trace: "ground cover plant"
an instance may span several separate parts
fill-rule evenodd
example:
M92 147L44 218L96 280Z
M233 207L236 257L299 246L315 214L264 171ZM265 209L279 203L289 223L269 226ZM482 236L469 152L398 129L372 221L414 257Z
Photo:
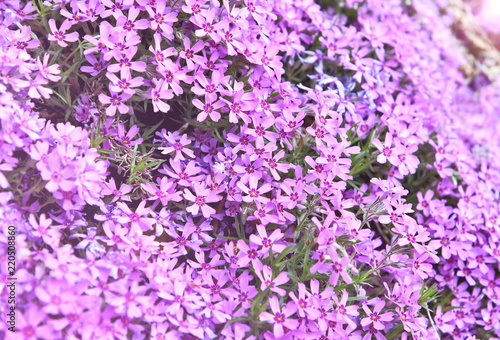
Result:
M0 219L1 223L0 314L9 314L9 277L16 276L14 333L7 322L0 323L0 338L11 339L498 339L500 335L499 137L500 133L498 78L486 71L487 60L469 61L466 45L461 42L447 1L413 0L319 1L135 0L11 1L0 1ZM8 246L15 244L15 275L7 271Z

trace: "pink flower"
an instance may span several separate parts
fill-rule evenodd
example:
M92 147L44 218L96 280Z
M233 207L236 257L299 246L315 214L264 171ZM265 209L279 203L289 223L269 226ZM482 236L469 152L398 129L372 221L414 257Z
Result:
M121 223L130 223L131 227L130 232L131 237L137 234L142 235L142 232L145 231L150 230L154 220L150 218L146 217L149 213L151 209L149 208L145 208L146 201L142 201L136 209L134 213L126 204L122 202L118 202L117 206L123 211L124 215L117 217L117 221Z
M82 66L81 69L82 72L90 73L92 75L90 76L95 76L99 74L100 72L108 67L109 63L105 65L103 52L101 50L99 61L97 59L93 54L86 54L85 57L87 60L92 66Z
M118 123L118 139L122 144L124 146L129 148L134 146L134 145L142 143L143 139L142 138L138 138L138 139L132 141L133 138L138 134L139 130L140 129L136 126L138 125L133 125L129 130L125 136L125 129L123 124L122 123Z
M187 68L190 71L195 69L195 63L202 66L206 62L206 58L198 55L196 53L204 49L205 44L203 40L198 41L191 47L190 39L187 36L184 40L184 50L180 52L179 57L186 60Z
M204 279L208 280L208 278L212 276L217 277L215 276L223 271L214 269L214 268L225 264L225 260L220 260L220 255L216 255L208 261L205 261L205 252L195 252L195 257L198 262L195 262L191 260L187 260L189 264L192 268L201 269L200 273L204 278Z
M116 23L116 27L121 27L123 30L131 32L132 31L141 30L151 27L147 19L142 19L135 21L139 14L140 14L141 10L135 7L131 7L128 13L128 17L122 16L117 19Z
M61 282L57 280L49 279L44 287L38 286L35 290L36 295L43 304L43 311L50 314L56 315L61 313L62 308L66 305L73 304L78 294L78 292L68 289L66 281Z
M432 265L428 263L425 263L425 261L429 256L429 254L425 253L421 255L413 260L412 271L417 275L423 280L424 280L428 277L434 273L434 271Z
M158 185L154 185L150 183L141 183L142 188L151 194L150 198L147 200L155 200L154 206L161 202L163 206L167 205L169 201L174 201L178 202L182 200L180 192L175 191L176 186L175 181L171 180L167 177L157 178Z
M129 201L130 203L131 199L129 195L125 195L132 191L133 187L132 185L128 185L124 183L121 184L120 189L117 189L116 185L115 180L112 176L109 182L110 183L105 183L106 187L105 186L101 192L102 195L113 195L113 199L109 202L111 203L115 202L119 200L124 201Z
M377 149L382 153L377 156L377 161L382 164L386 163L388 159L394 166L398 164L397 158L392 148L392 134L388 133L386 133L384 145L377 139L375 139L371 142L377 147Z
M143 85L143 77L138 77L132 78L129 68L122 68L120 72L120 79L113 73L109 72L106 74L107 78L111 81L110 86L110 90L116 93L118 93L122 91L126 93L131 95L135 94L135 90L133 88Z
M348 265L350 261L348 257L343 257L340 261L336 249L333 247L328 247L327 252L332 262L331 265L332 272L330 276L329 282L332 286L336 286L338 282L340 275L344 279L345 283L349 284L353 281L346 270Z
M286 327L288 329L293 330L297 328L299 324L298 320L289 317L296 313L297 308L292 300L287 305L280 309L280 304L278 298L274 295L269 301L271 308L273 314L266 312L262 312L259 317L261 321L265 321L271 323L269 324L274 324L274 336L278 337L282 337L285 333L284 328Z
M209 218L211 215L216 213L216 210L208 205L208 203L217 202L221 200L221 197L218 195L213 193L210 189L206 188L203 184L199 183L194 183L194 187L196 196L192 194L192 192L186 188L184 191L184 197L188 200L195 203L185 210L195 215L197 214L201 208L202 213L205 218Z
M175 150L175 156L173 160L175 162L186 160L185 155L191 158L195 158L194 152L186 146L190 145L193 142L184 134L180 135L178 131L166 133L166 130L161 130L161 137L163 137L164 142L168 146L158 148L162 150L162 154L168 154Z
M78 33L74 32L67 34L65 33L67 29L69 29L72 25L69 20L65 20L61 25L59 30L57 29L56 24L54 19L49 19L49 26L51 30L52 34L49 33L48 40L53 41L57 41L60 46L65 47L69 45L64 41L73 42L78 41Z
M284 235L279 229L275 229L268 237L266 229L264 225L258 225L257 230L259 235L250 235L250 241L255 244L262 246L261 252L265 255L269 254L269 247L273 246L272 247L273 252L279 253L284 250L286 246L282 244L275 244L276 241L280 240ZM256 202L259 203L261 202Z
M109 116L115 116L117 108L121 114L129 113L130 107L122 103L133 96L127 93L118 94L118 93L111 92L111 97L106 95L102 93L97 96L102 104L111 104L106 110L106 114Z
M150 6L146 6L146 9L153 20L151 23L151 28L154 30L158 30L163 35L167 38L173 37L172 33L173 33L172 23L177 22L177 13L171 11L170 7L165 10L166 5L166 1L159 1L156 5L156 13Z
M53 90L49 88L42 86L48 84L48 80L46 79L40 73L36 75L35 79L33 79L29 76L25 77L29 80L18 80L16 84L20 87L28 90L28 95L32 98L38 99L43 97L48 99L53 92Z
M51 326L44 324L49 318L49 316L41 310L39 306L31 303L25 312L16 311L16 332L6 331L6 340L17 340L21 338L24 340L35 340L40 338L49 340L60 336L59 332L55 331Z
M385 305L384 301L379 299L375 305L372 313L367 304L363 304L363 309L368 317L361 319L361 325L365 327L373 324L373 327L378 330L382 330L385 328L384 321L387 322L391 321L393 318L393 312L379 313Z
M315 308L310 297L312 295L308 292L304 283L300 282L298 285L298 298L293 291L289 293L290 297L296 304L299 316L303 318L307 316L308 319L313 320L317 319L321 313Z
M198 99L193 99L193 105L202 111L197 115L197 121L202 122L209 116L212 121L217 122L221 119L221 114L217 110L225 106L225 103L221 100L214 102L209 101L205 104Z
M59 66L58 64L54 64L50 66L48 66L50 56L49 54L45 54L42 62L38 56L37 59L37 65L38 69L44 78L48 79L55 82L61 79L61 77L59 76L55 76L55 75L60 73Z
M358 306L353 305L347 306L346 305L348 298L348 293L345 289L342 294L342 298L339 300L336 295L332 297L336 304L337 318L343 323L348 323L350 327L356 327L356 323L351 318L359 315Z
M214 24L215 15L216 15L215 9L211 9L207 10L203 10L200 14L196 14L191 17L191 21L201 29L196 30L195 33L197 37L202 37L208 35L217 43L221 41L221 36L216 32L223 28L227 28L228 24L226 20L223 20L219 22Z
M169 105L160 99L172 99L174 96L172 90L168 89L168 85L165 81L165 78L160 80L154 80L153 82L154 84L148 92L148 97L152 99L153 108L155 112L161 111L167 113L170 109L170 105Z
M258 184L259 178L255 176L249 176L249 185L248 187L240 182L237 183L237 186L248 195L243 197L243 201L248 202L259 201L264 204L270 201L270 199L262 195L272 190L271 184L267 183L260 186Z
M254 267L263 266L258 258L259 253L254 245L251 244L251 248L245 241L240 239L237 243L237 247L239 250L238 255L237 266L241 268L247 267L251 261Z
M269 266L263 265L261 261L257 261L253 263L256 275L260 278L261 284L260 288L263 292L267 287L270 287L270 290L280 295L281 296L285 296L287 292L285 289L276 287L283 284L289 281L288 275L286 271L281 272L273 279L273 270Z
M194 182L200 181L202 177L203 169L199 167L195 166L195 161L190 161L185 165L179 161L175 161L172 159L169 160L172 169L170 169L165 165L163 165L163 169L159 170L159 172L167 175L172 178L176 179L177 183L182 186L186 186L189 187Z

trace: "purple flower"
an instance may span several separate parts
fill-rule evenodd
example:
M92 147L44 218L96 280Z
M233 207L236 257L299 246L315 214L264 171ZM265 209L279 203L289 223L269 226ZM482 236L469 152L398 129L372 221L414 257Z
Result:
M180 81L187 83L192 83L192 77L186 75L186 71L182 69L179 65L175 64L169 66L159 65L158 70L163 76L165 80L165 84L170 87L171 87L175 95L179 95L183 93L183 89L180 85Z
M172 90L168 89L168 85L164 79L158 80L155 79L153 82L154 86L152 86L148 92L148 97L152 99L153 108L155 113L159 111L164 112L168 112L171 106L161 100L162 99L172 99L174 96Z
M258 262L253 263L256 274L261 281L260 289L263 291L268 287L270 287L270 290L282 296L286 296L286 290L282 288L276 287L289 281L288 273L284 272L279 273L273 280L273 271L269 266L263 265L260 261L256 261Z
M209 189L205 188L203 184L199 183L194 183L194 188L196 196L192 194L192 192L186 188L184 191L184 197L188 200L194 202L194 204L185 209L189 212L195 215L197 214L201 208L202 213L205 218L209 218L211 215L216 213L216 210L208 205L208 203L216 202L220 201L221 197L213 192Z
M195 166L195 161L190 161L185 165L179 161L175 161L172 159L169 160L172 169L170 169L165 165L163 165L163 169L159 170L159 172L167 175L176 180L179 185L189 187L194 183L200 181L200 179L204 177L202 168Z
M193 105L202 111L197 115L197 119L200 123L206 120L208 115L212 121L217 122L220 120L221 116L219 109L225 106L224 101L220 100L215 102L211 102L203 103L198 99L196 97L193 101Z
M141 19L136 21L136 17L137 18L141 11L135 7L131 7L128 13L128 17L122 16L117 19L116 23L116 27L121 27L125 31L130 31L128 32L139 30L143 30L150 27L150 25L147 19Z
M258 201L265 205L270 199L262 195L272 190L271 184L267 183L260 186L258 184L259 178L254 176L249 176L249 185L248 187L244 184L240 182L237 183L237 185L243 192L247 194L247 196L243 196L243 201L248 202Z
M334 286L336 286L338 282L339 277L341 276L347 284L351 283L353 281L349 275L346 270L350 262L348 257L344 257L340 260L338 256L337 251L334 247L329 247L327 252L330 257L331 262L331 268L332 272L330 276L329 283Z
M114 74L110 72L106 73L107 78L112 82L109 87L112 92L118 93L122 91L125 93L132 95L136 92L133 88L143 85L143 77L138 77L132 78L130 71L130 69L126 68L122 68L120 72L121 79Z
M130 231L130 235L131 237L137 234L142 235L143 231L150 230L153 223L153 219L146 217L150 212L150 208L145 208L146 201L142 201L137 208L133 212L124 202L118 202L117 205L122 211L125 215L118 216L117 221L121 223L130 223L131 228Z
M156 13L152 8L148 6L146 8L150 16L153 21L151 21L151 27L154 31L160 29L162 34L167 38L171 38L173 31L172 27L172 23L177 22L177 13L171 11L170 7L166 9L166 3L161 1L156 4Z
M178 248L177 253L181 255L186 255L187 253L186 247L191 249L197 252L202 252L200 246L203 242L202 240L194 239L190 237L196 230L196 226L187 224L182 230L182 234L180 236L173 227L164 230L167 234L175 240L171 243Z
M203 49L205 45L204 41L201 40L197 41L191 48L191 41L187 36L184 40L184 50L179 53L179 57L185 60L187 65L187 69L190 71L195 69L195 63L202 66L206 62L205 58L196 54Z
M168 177L161 178L157 178L158 185L154 185L150 183L142 183L141 187L151 195L149 200L155 200L154 206L161 202L163 206L167 206L168 202L173 201L178 202L182 200L181 193L175 191L176 185L174 181L168 179Z
M335 302L336 306L337 316L341 323L348 323L349 327L356 328L356 323L351 318L359 315L358 306L352 305L347 307L346 305L348 298L348 293L345 289L342 294L340 302L336 295L332 297Z
M396 165L398 163L396 154L392 148L392 142L393 138L392 134L388 133L386 133L384 145L382 145L380 141L378 139L374 139L372 142L377 148L377 149L382 153L377 156L377 161L382 164L386 163L388 159L392 164Z
M111 92L111 97L106 95L102 93L97 96L102 104L107 104L111 105L106 109L106 114L109 116L115 116L117 108L121 114L128 113L130 109L129 106L125 105L124 102L125 101L133 96L125 92L121 94Z
M362 307L368 317L361 319L360 324L365 327L371 325L378 330L382 330L386 328L383 322L390 322L393 318L393 313L391 312L380 313L385 305L384 301L379 299L375 304L373 311L373 313L365 302Z
M159 148L163 154L168 154L175 150L175 156L172 162L177 162L180 160L186 160L184 154L190 158L194 158L195 156L193 151L185 146L189 145L193 142L184 134L180 135L178 131L173 132L175 133L169 132L167 134L166 130L162 130L160 134L156 133L162 137L163 141L167 146Z
M434 191L430 190L427 190L426 194L425 192L425 198L422 194L422 192L417 192L417 197L419 202L416 208L419 210L423 211L424 215L428 216L430 212L430 202L431 200L434 196Z
M194 310L198 309L198 305L201 298L195 294L191 294L187 291L186 287L188 283L186 279L182 277L176 278L173 283L173 287L172 288L172 284L161 287L157 295L161 298L167 300L169 304L167 313L171 315L177 314L177 312L182 310L181 307L184 307L187 311L191 312Z
M75 184L74 178L75 178L74 168L63 165L61 160L59 156L55 153L51 153L47 159L47 163L42 165L40 170L42 179L43 179L49 182L46 185L47 190L51 192L55 192L57 190L66 191L70 191L74 188Z
M425 263L425 261L429 256L429 254L425 253L416 258L413 260L412 271L417 275L423 280L424 280L428 277L434 273L434 271L431 264L427 263Z
M279 301L276 296L270 297L269 303L271 307L272 313L266 312L262 312L259 317L260 321L265 321L271 324L274 324L274 336L278 337L282 337L285 333L285 328L292 330L296 329L299 324L298 320L289 317L296 313L297 308L294 303L290 301L287 305L282 308L281 309Z
M41 338L49 340L53 336L59 333L52 328L51 325L44 324L44 322L49 316L41 310L39 306L32 305L23 312L17 312L16 325L16 332L7 332L7 340L16 339L20 336L24 339L29 340L33 340Z
M219 22L214 24L214 20L216 13L214 9L207 10L201 10L200 14L196 14L189 19L201 29L196 30L195 33L197 37L202 37L208 35L217 43L221 40L221 36L216 32L221 30L222 28L226 28L228 24L224 19Z
M68 30L72 25L70 21L66 19L61 25L58 30L54 19L50 19L48 22L52 33L48 35L48 40L53 41L57 41L60 46L65 47L69 45L65 41L74 42L78 40L78 32L73 32L66 35L66 30Z
M38 99L43 97L48 99L53 92L50 88L47 88L41 85L46 85L49 83L47 79L44 78L42 74L38 73L35 78L36 79L32 79L29 75L25 77L29 80L18 80L17 83L18 86L28 91L28 95L32 98Z
M174 47L170 47L164 50L162 50L161 43L161 36L156 34L155 33L154 40L155 42L154 47L152 46L149 47L149 51L150 51L154 54L156 62L158 65L162 65L169 64L167 65L172 66L174 65L171 59L167 58L169 57L177 54Z
M198 262L195 262L191 260L186 260L192 268L201 269L201 274L206 280L208 276L212 277L216 277L222 271L213 268L223 265L226 261L220 260L220 255L215 255L209 262L205 261L205 252L198 252L200 253L195 253L195 257Z
M278 253L287 247L282 244L276 244L275 242L281 239L284 235L279 229L274 230L268 237L266 229L264 225L260 225L256 227L260 236L254 235L250 235L250 241L255 244L262 246L261 252L264 256L269 254L269 247L272 245L273 248L272 251Z
M100 54L99 62L97 59L93 54L86 54L85 57L87 60L92 66L82 66L81 69L82 72L90 73L92 77L93 76L96 76L103 70L107 68L109 64L105 64L104 60L104 56L102 52Z
M290 298L295 302L299 316L302 317L306 317L311 320L314 320L318 318L320 314L320 312L316 310L310 298L311 294L308 292L304 283L300 282L298 285L298 298L293 291L289 293Z
M45 54L43 58L43 63L40 59L40 57L37 57L37 65L38 69L44 78L55 82L61 79L61 77L60 76L56 76L56 74L60 74L59 66L58 64L54 64L50 66L48 66L50 56L49 54Z
M138 138L138 139L132 141L132 139L136 136L139 131L139 129L136 124L130 128L126 135L125 134L125 129L122 123L118 123L118 140L121 142L123 146L131 148L132 147L137 144L138 144L142 143L143 139L142 138Z
M118 73L122 68L127 67L133 70L138 72L142 72L146 71L146 63L142 61L134 61L132 60L138 50L137 46L132 46L124 50L114 50L112 53L115 58L119 63L109 65L107 69L110 72L114 73Z
M239 248L237 265L242 268L247 267L250 262L252 262L253 267L263 267L258 257L260 255L258 250L256 246L252 244L248 245L244 240L238 240L237 245L238 250Z

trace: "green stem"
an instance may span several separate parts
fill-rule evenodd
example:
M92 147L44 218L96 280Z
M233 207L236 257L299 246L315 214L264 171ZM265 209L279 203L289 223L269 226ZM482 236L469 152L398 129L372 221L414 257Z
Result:
M72 56L81 49L81 44L80 42L77 48L73 50L73 52L69 54L67 58L64 60L62 64L64 65Z

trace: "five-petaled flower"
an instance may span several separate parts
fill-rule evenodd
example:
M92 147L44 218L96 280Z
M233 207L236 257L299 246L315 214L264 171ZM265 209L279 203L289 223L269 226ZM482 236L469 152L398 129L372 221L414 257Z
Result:
M74 42L78 40L78 32L66 33L66 32L72 25L71 21L65 20L61 25L59 29L57 28L56 23L54 19L50 19L48 23L52 33L48 35L48 40L52 41L56 41L62 48L68 46L67 42Z

